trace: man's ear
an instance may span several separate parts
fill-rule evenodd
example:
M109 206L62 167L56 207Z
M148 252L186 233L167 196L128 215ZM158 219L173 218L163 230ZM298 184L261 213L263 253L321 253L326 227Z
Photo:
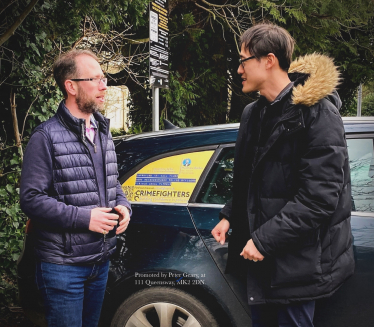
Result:
M65 80L64 84L65 86L66 91L68 94L69 95L74 95L74 97L77 93L77 84L70 80Z
M266 69L270 69L274 67L275 65L279 65L278 59L277 58L273 53L269 53L266 57L266 63L265 65Z

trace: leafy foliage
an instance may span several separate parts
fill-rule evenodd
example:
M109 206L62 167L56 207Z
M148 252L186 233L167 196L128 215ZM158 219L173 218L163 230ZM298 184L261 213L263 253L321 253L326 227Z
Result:
M171 75L170 90L161 91L160 107L163 117L167 117L173 123L180 126L186 126L232 122L239 121L243 107L255 98L257 94L245 95L241 94L241 82L237 73L238 38L245 29L260 21L270 21L286 28L296 40L295 57L309 53L317 52L326 54L334 58L341 71L342 81L338 90L343 102L342 114L346 115L353 104L358 84L374 79L374 68L371 63L374 57L373 42L374 36L373 31L374 3L369 0L333 0L321 1L290 0L279 2L266 0L250 1L243 0L238 3L233 1L198 2L186 1L171 1L169 24L170 34L170 67ZM141 93L150 101L137 101L134 97L131 116L134 126L139 125L143 131L151 129L151 91L140 91L136 88L129 90ZM139 75L147 76L146 69L139 69ZM145 77L144 84L149 83Z
M26 218L20 209L19 198L20 157L19 151L17 151L17 146L9 149L0 164L0 171L4 171L5 166L10 171L2 178L7 181L1 184L0 189L0 215L2 219L0 221L0 256L2 264L1 266L0 297L0 301L4 303L4 300L11 301L15 301L15 285L13 276L16 276L15 266L15 262L18 258L22 248L23 240L23 231L25 224ZM11 292L7 291L11 288Z

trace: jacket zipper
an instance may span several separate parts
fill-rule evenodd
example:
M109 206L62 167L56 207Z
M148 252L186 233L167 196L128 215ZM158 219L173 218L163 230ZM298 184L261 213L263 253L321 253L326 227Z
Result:
M108 205L107 179L106 160L106 147L104 152L103 147L103 139L101 138L100 129L100 124L98 124L97 129L97 134L99 142L101 142L102 156L104 172L104 180L105 200L105 207L109 206ZM105 261L107 257L107 241L106 234L104 234L104 238L103 239L104 242L103 247L104 245L103 261Z
M263 119L265 115L267 107L266 106L261 110L260 115L260 125L259 134L258 138L255 152L252 164L251 181L252 179L253 173L255 168L257 156L258 154L258 150L261 139L261 135Z
M108 200L107 183L107 173L106 160L106 156L103 150L102 152L103 166L104 170L104 174L105 178L104 178L105 196L105 203L106 207L108 203L109 206ZM103 138L102 140L99 130L99 126L98 128L98 132L100 140L102 145L102 150L103 148ZM106 151L106 146L105 149Z
M100 191L100 190L98 186L98 182L95 167L93 161L93 159L90 151L86 141L84 132L85 128L85 126L83 122L81 126L82 128L82 140L87 150L90 157L91 161L93 165L96 183L97 184L97 188L99 197L99 203L101 206L100 198L101 200ZM94 143L94 151L96 154L96 146Z
M99 203L101 206L101 200L100 189L99 189L97 177L94 165L92 156L87 144L85 136L85 125L84 121L81 125L82 133L82 140L87 150L93 164L93 168L95 176L99 198ZM107 259L106 258L106 234L103 234L103 260ZM94 150L96 154L96 146L93 142L94 146ZM106 166L105 163L104 161L104 166ZM98 127L98 131L99 133L99 129Z
M293 118L298 116L299 114L299 112L297 112L297 113L284 118L278 121L273 127L270 134L269 138L271 137L273 133L277 126L286 121ZM266 154L269 150L268 151L262 154L262 157ZM255 167L253 167L252 170L252 174L253 174ZM256 150L256 155L257 153L257 148ZM261 132L261 128L260 126L260 130ZM259 162L257 162L256 167L258 163Z

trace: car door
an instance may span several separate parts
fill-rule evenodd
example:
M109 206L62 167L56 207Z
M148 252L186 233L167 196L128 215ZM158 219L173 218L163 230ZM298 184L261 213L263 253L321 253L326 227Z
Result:
M160 155L149 159L140 164L119 179L126 196L131 202L133 214L128 230L118 238L117 253L112 257L107 289L112 299L118 297L123 299L145 286L153 286L168 282L167 286L182 288L185 292L193 294L197 293L204 299L209 297L214 315L217 320L230 321L233 326L250 326L250 320L248 315L238 303L237 298L225 281L222 273L218 268L203 243L187 206L190 199L206 168L217 154L216 145L185 149ZM225 313L221 312L221 308L225 308ZM142 277L144 274L151 277Z
M203 174L200 181L191 197L188 206L191 216L210 254L231 288L246 311L249 312L244 279L239 278L230 274L225 273L228 251L228 245L227 241L224 245L217 243L211 234L211 231L219 221L219 213L222 208L231 198L232 194L233 176L234 150L235 144L226 144L221 146L217 149L210 162Z
M372 134L347 134L347 141L350 160L352 191L352 231L354 239L354 249L356 264L355 274L330 298L317 301L315 319L315 326L319 327L336 326L371 326L374 319L374 284L372 280L374 273L374 155L373 151L374 143ZM227 243L222 246L215 241L210 232L218 222L219 211L230 198L233 177L232 172L234 153L234 145L224 145L219 148L213 157L208 171L204 172L201 182L192 196L188 208L203 239L212 257L223 274L227 258ZM245 307L247 302L244 285L240 280L229 275L225 274L227 280Z
M373 134L347 134L347 142L351 173L352 197L352 207L351 224L354 241L353 248L354 246L355 262L356 266L354 275L330 298L318 301L316 309L315 323L316 327L338 326L344 327L353 326L368 327L373 326L374 318L374 284L373 280L374 272L374 154L373 150L374 146Z
M182 256L181 251L186 251L186 246L192 254L196 249L192 240L198 241L198 236L187 208L188 201L204 169L214 152L216 146L189 150L173 152L150 158L120 178L125 195L131 203L133 212L131 222L123 240L118 238L118 248L124 247L123 253L111 259L114 267L117 259L122 261L117 266L125 266L129 274L133 271L152 270L168 267L184 271L188 268L183 266L185 261L177 259ZM122 279L124 274L119 274Z

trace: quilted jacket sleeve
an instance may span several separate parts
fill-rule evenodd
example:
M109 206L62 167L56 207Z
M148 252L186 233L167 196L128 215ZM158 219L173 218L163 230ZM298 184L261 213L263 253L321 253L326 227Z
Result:
M125 196L122 189L121 185L118 180L117 182L116 191L116 204L118 205L122 205L128 208L130 216L132 215L132 212L131 205Z
M344 128L342 120L335 107L326 100L322 100L320 103L310 108L310 115L305 120L305 139L303 139L302 154L299 162L298 175L298 181L299 189L291 201L287 202L280 212L252 233L253 241L257 248L264 256L276 254L280 250L296 246L302 237L313 230L317 229L324 221L332 216L337 206L344 182L344 165L348 156L344 134Z
M88 229L91 215L91 210L65 204L50 196L50 194L54 194L52 179L53 172L52 167L51 147L47 138L41 131L36 131L32 136L27 146L24 157L21 179L20 198L21 208L28 217L39 224L44 225L48 228L56 228L64 230L79 229Z

